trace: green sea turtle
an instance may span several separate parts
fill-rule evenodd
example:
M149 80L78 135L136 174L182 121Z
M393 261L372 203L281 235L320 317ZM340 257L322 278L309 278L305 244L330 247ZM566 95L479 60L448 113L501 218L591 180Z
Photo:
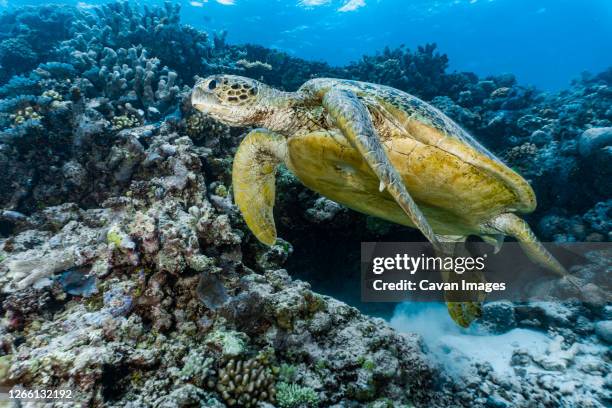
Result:
M347 80L323 78L309 80L295 92L279 91L250 78L228 75L215 75L198 81L193 90L191 100L194 107L220 121L232 126L258 126L243 139L234 158L232 181L235 201L251 231L265 245L275 244L276 232L273 216L276 167L282 163L307 187L332 200L358 211L400 224L418 228L440 253L453 253L454 243L463 241L470 235L481 236L485 241L500 245L504 235L515 237L533 261L562 275L568 275L564 268L539 242L527 224L514 213L534 211L536 204L535 194L530 185L439 110L416 97L387 86ZM449 312L457 323L466 327L480 313L479 302L449 302Z

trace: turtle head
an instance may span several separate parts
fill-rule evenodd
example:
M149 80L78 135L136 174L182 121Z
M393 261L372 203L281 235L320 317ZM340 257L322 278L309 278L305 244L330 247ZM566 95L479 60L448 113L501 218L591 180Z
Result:
M266 85L250 78L232 75L213 75L196 82L191 97L192 105L199 110L226 124L235 126L256 125L262 121L262 117L265 113L265 99L272 89Z

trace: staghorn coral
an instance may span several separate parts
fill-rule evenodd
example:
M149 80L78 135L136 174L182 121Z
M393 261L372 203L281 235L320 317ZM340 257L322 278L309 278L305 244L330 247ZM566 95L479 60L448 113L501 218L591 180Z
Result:
M290 384L283 382L277 384L277 398L279 407L284 408L294 408L302 406L313 407L318 406L319 400L317 394L310 388L300 386L296 384Z

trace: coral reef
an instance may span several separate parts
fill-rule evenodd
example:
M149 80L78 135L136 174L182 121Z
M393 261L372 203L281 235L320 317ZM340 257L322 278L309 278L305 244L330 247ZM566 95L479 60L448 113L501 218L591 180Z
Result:
M351 64L344 69L346 73L344 77L370 82L390 85L427 99L437 96L446 94L453 77L446 74L446 70L448 66L448 56L436 52L437 44L428 44L412 52L402 47L394 49L386 48L381 53L374 56L364 56L360 61Z
M159 126L112 132L108 135L115 139L99 158L99 164L115 174L119 190L89 210L70 203L39 210L15 223L10 237L0 239L4 259L0 266L7 318L11 322L2 335L7 368L3 383L78 388L78 402L111 406L159 406L175 399L200 404L211 403L245 406L261 400L275 401L279 363L299 366L299 375L288 385L281 385L279 404L288 406L316 400L327 406L342 401L368 401L383 396L404 402L445 400L450 397L420 389L440 373L428 364L417 338L403 337L392 331L383 321L364 317L355 308L311 292L306 282L292 281L285 270L278 269L287 256L269 255L261 262L262 274L255 273L243 263L242 244L245 232L236 226L238 215L232 206L216 206L207 200L207 181L201 167L209 152L179 133L183 127L166 123ZM214 285L223 287L224 296L213 302L210 297ZM63 271L73 271L91 279L71 278L69 287ZM42 317L49 303L57 310L52 319ZM15 336L25 335L25 342L15 343ZM380 362L375 369L362 361ZM286 253L288 247L281 245L278 253Z
M38 63L48 60L53 49L60 41L67 39L70 35L71 22L79 14L75 9L67 7L47 6L21 8L4 14L0 18L0 81L5 82L13 75L23 73L35 67Z

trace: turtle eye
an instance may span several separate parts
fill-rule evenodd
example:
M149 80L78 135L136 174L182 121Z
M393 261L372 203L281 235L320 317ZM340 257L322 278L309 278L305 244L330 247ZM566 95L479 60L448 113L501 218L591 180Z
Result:
M217 81L213 79L214 80L211 80L208 84L208 89L210 90L214 90L217 86Z

